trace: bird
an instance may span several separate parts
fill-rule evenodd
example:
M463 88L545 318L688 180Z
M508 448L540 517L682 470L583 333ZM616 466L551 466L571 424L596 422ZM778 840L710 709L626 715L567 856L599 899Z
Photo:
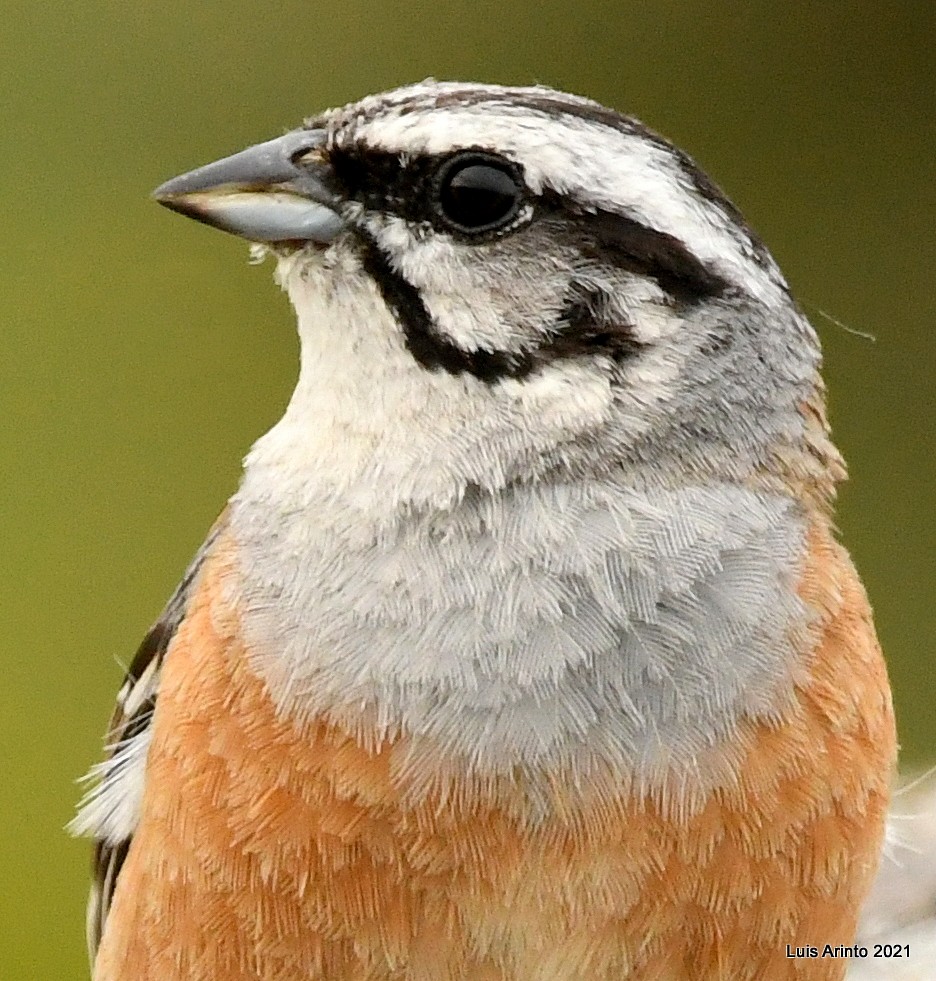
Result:
M424 80L317 114L296 129L165 182L153 195L166 208L250 241L255 258L270 257L298 318L299 377L283 417L250 448L239 485L128 668L95 781L71 829L94 838L94 883L87 917L94 981L764 981L843 978L863 905L878 866L897 750L891 692L865 589L834 527L833 501L846 469L829 433L819 341L771 254L734 205L688 155L632 117L554 88Z

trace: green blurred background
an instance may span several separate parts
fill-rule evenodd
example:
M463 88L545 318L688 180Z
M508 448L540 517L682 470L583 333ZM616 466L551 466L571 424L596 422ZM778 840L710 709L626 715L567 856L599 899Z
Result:
M773 250L824 337L834 427L853 474L841 497L840 524L869 588L894 679L905 764L917 767L936 758L933 669L936 440L934 434L936 211L936 3L884 0L824 4L682 0L503 2L182 3L6 0L0 31L2 91L0 155L2 326L0 330L0 539L3 549L0 613L2 795L0 799L0 981L82 978L87 847L61 832L79 792L73 781L95 758L125 662L236 482L242 453L279 416L295 376L296 344L286 302L270 282L270 267L248 268L245 244L169 214L147 200L150 189L167 177L285 130L315 110L423 76L550 84L587 94L638 116L691 152L739 204ZM822 318L819 309L878 340L870 343Z

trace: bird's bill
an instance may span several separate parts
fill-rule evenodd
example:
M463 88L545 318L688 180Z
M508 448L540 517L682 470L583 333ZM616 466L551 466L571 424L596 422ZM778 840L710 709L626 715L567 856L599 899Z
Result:
M298 130L252 147L169 180L155 190L152 195L160 204L203 223L257 242L303 241L327 244L337 236L345 224L337 212L339 199L328 185L330 169L323 154L324 134L319 130Z

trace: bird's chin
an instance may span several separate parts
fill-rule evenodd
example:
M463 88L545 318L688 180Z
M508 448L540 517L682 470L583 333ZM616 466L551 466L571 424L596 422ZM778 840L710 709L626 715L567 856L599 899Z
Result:
M276 259L285 259L305 256L314 261L318 261L330 247L330 243L324 243L308 240L295 239L273 242L256 242L250 244L250 253L251 261L259 264L269 257Z
M330 247L331 243L323 243L315 241L298 239L274 243L273 248L276 253L282 255L294 255L301 253L310 257L316 257L324 255Z

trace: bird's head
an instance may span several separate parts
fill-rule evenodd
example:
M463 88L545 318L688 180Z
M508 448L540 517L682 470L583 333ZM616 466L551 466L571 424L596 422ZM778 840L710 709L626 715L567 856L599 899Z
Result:
M473 486L490 490L551 475L616 474L637 484L741 483L822 502L828 499L841 465L826 433L817 341L772 258L736 210L686 155L636 121L588 100L540 87L519 88L426 81L326 112L295 131L169 181L155 192L161 204L264 245L278 256L278 275L298 313L303 354L299 384L284 420L254 453L296 464L296 444L306 446L320 469L323 450L336 456L334 481L372 485L409 503L447 505Z

